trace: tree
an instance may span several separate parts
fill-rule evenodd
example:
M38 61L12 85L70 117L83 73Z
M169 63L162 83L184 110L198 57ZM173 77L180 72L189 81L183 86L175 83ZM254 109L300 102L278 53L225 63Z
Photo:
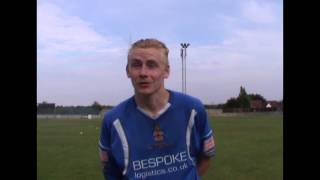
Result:
M237 100L238 102L240 107L243 108L250 108L250 99L246 92L244 87L241 86L240 88L240 92L238 98L237 96Z
M248 95L251 101L252 100L260 100L264 103L266 103L267 102L265 98L261 95L259 94L250 94Z
M239 104L238 100L235 98L230 98L230 100L229 98L224 106L224 108L236 108L240 107Z
M104 108L103 107L101 104L96 101L94 101L94 102L91 106L92 108L98 111L100 111Z
M240 86L240 91L238 97L242 96L240 97L244 96L248 96L247 95L246 91L244 87Z
M254 100L260 100L264 103L266 103L267 102L265 98L262 95L258 94L250 94L248 95L244 87L240 86L240 90L239 94L237 98L231 98L224 104L223 108L242 108L244 111L250 108L251 101Z

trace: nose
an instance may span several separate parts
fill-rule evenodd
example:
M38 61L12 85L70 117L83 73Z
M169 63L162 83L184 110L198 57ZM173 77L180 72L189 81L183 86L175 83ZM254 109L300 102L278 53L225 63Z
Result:
M140 70L139 76L142 77L147 77L148 73L148 70L146 66L144 65L143 65Z

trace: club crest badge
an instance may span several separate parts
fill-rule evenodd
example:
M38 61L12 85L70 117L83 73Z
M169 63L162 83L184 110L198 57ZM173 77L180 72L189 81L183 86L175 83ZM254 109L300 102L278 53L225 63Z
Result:
M164 132L163 132L158 124L156 124L154 128L153 135L155 142L156 142L160 143L158 142L163 142L164 140Z
M157 124L154 126L153 133L153 138L155 143L151 144L148 149L150 150L159 149L167 148L173 145L173 143L166 142L165 136L166 136L164 131L161 128L159 124Z

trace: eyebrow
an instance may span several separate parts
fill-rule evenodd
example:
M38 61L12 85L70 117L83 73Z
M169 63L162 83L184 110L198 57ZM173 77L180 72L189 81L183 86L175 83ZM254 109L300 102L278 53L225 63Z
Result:
M142 61L140 59L134 58L132 59L130 60L132 61Z

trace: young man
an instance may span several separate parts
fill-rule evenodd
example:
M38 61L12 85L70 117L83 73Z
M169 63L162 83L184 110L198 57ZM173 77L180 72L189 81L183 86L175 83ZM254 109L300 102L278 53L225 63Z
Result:
M210 163L210 157L215 155L215 150L214 135L209 125L207 115L203 105L199 100L193 97L164 88L164 80L169 77L170 69L168 61L168 55L169 51L165 44L155 39L143 39L134 43L130 49L128 55L128 61L126 69L127 75L131 80L134 88L134 96L126 100L108 112L103 119L99 143L100 157L103 167L103 173L105 178L109 180L131 179L174 180L198 180L200 176L204 174L208 168Z

